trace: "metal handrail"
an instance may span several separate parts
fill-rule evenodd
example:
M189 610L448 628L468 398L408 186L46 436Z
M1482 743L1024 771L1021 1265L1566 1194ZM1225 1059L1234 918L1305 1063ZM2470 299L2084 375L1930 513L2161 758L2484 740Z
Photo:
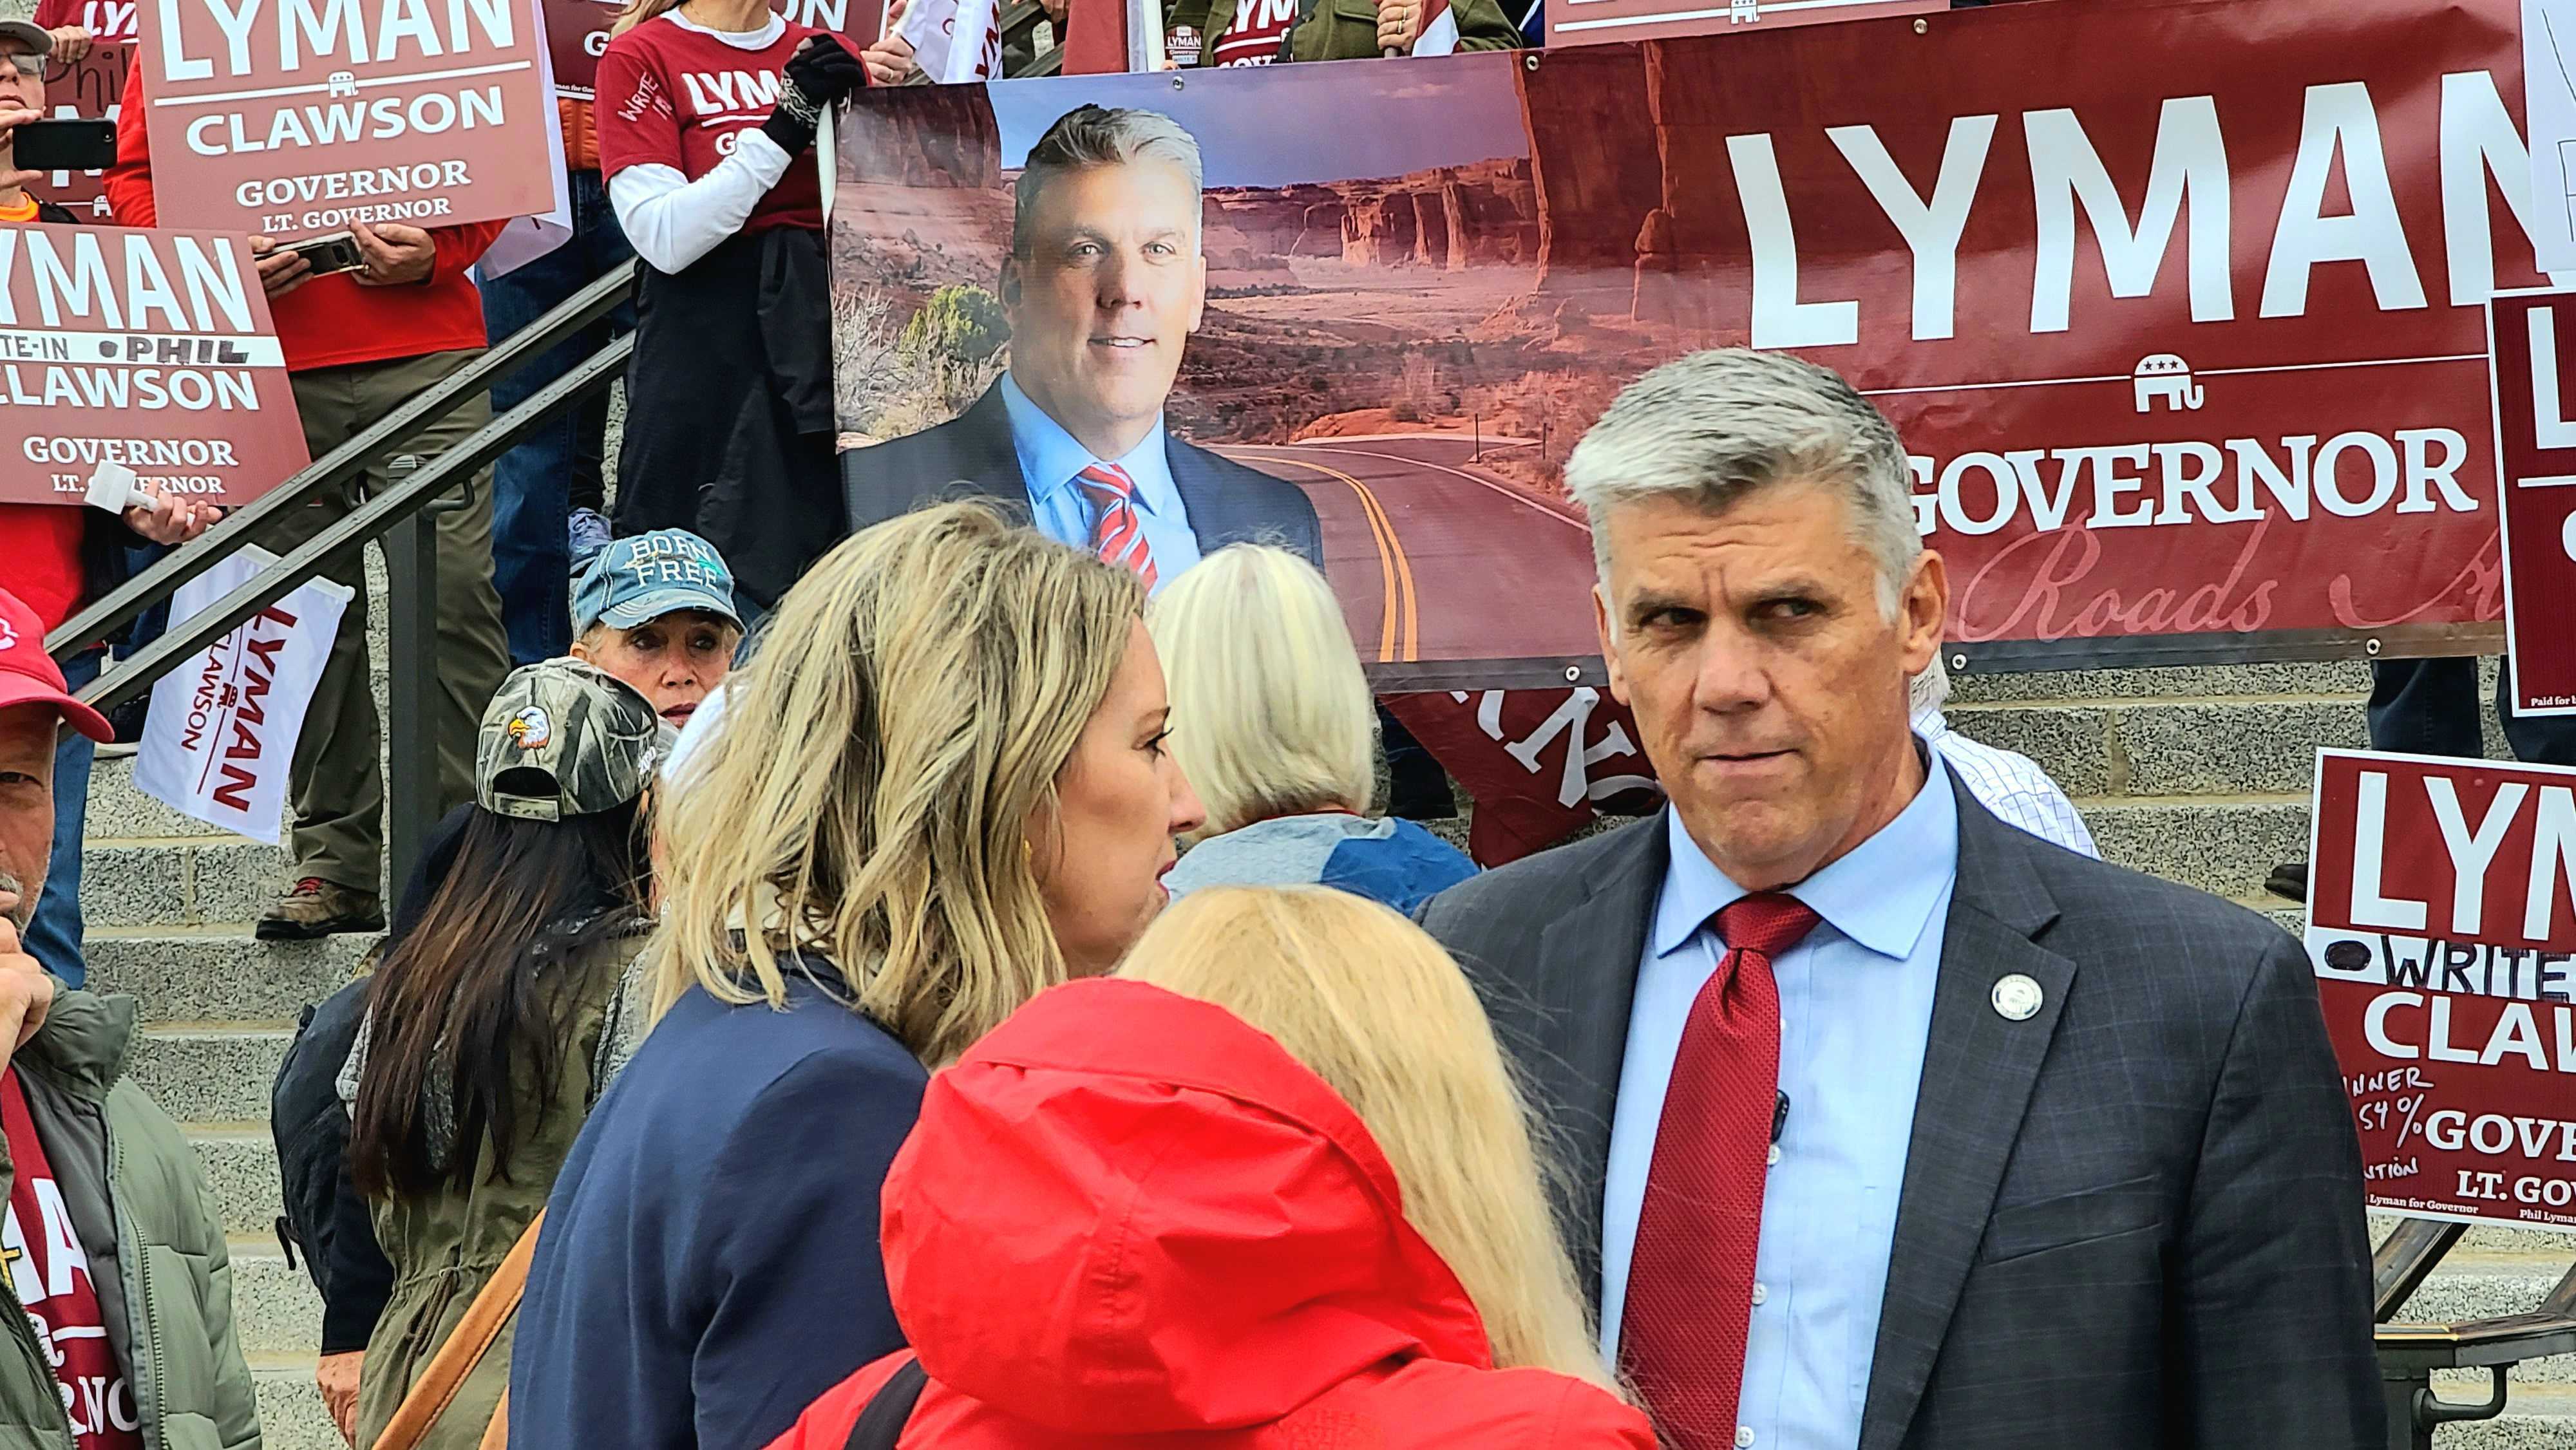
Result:
M61 661L101 641L254 538L288 513L347 483L377 457L440 420L503 377L608 314L633 291L637 265L631 261L598 280L435 385L419 393L339 447L219 522L197 541L166 556L75 615L47 636L46 649ZM254 607L190 646L197 649L257 611ZM139 688L117 690L106 702L112 705L139 692ZM122 667L100 681L123 680L129 672ZM135 661L158 657L148 648Z

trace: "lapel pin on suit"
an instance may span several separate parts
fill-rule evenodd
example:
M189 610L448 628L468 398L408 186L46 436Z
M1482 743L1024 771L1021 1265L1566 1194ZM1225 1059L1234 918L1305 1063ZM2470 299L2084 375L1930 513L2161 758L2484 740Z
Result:
M2015 1022L2027 1021L2039 1012L2045 1001L2044 991L2038 982L2027 974L2013 973L1999 978L1992 987L1991 1002L1997 1015Z

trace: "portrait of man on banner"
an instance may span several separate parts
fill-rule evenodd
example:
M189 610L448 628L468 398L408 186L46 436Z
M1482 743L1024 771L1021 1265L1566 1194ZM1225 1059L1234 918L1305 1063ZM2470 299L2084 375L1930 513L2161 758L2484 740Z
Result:
M1203 322L1207 290L1201 195L1203 168L1197 141L1172 118L1155 112L1085 105L1060 117L1032 149L1015 186L1010 247L1000 266L998 301L1010 335L1008 365L963 414L928 430L851 451L842 460L854 529L896 516L931 498L972 490L1025 508L1041 532L1125 564L1153 587L1227 542L1258 540L1282 544L1321 566L1325 560L1316 509L1297 486L1194 445L1170 433L1163 416L1190 336Z

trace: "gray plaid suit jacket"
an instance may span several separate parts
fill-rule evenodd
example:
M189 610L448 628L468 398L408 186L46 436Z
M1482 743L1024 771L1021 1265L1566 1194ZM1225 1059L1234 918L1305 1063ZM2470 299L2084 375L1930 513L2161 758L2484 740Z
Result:
M2371 1337L2372 1283L2357 1141L2304 952L2269 921L2213 897L2068 852L1997 821L1959 787L1960 857L1858 1450L2373 1450L2386 1436ZM1587 1292L1598 1296L1604 1174L1637 968L1667 860L1661 815L1475 878L1431 901L1422 921L1464 964L1531 1090L1567 1182L1560 1218ZM2029 1021L2009 1022L1990 1006L1993 982L2016 971L2042 984L2046 1005Z

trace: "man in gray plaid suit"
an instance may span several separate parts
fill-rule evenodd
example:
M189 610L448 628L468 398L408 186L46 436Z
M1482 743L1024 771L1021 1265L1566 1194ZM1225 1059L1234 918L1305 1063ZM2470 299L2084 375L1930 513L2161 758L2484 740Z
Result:
M1937 650L1949 594L1940 557L1920 548L1902 445L1878 411L1835 374L1775 353L1703 352L1650 373L1623 393L1568 459L1567 483L1594 523L1601 633L1614 694L1631 708L1672 805L1662 815L1472 880L1432 901L1422 918L1473 976L1566 1161L1565 1231L1602 1315L1602 1341L1679 1450L2360 1450L2383 1438L2358 1147L2305 958L2289 935L2236 906L2072 853L1997 822L1908 731L1907 681Z

